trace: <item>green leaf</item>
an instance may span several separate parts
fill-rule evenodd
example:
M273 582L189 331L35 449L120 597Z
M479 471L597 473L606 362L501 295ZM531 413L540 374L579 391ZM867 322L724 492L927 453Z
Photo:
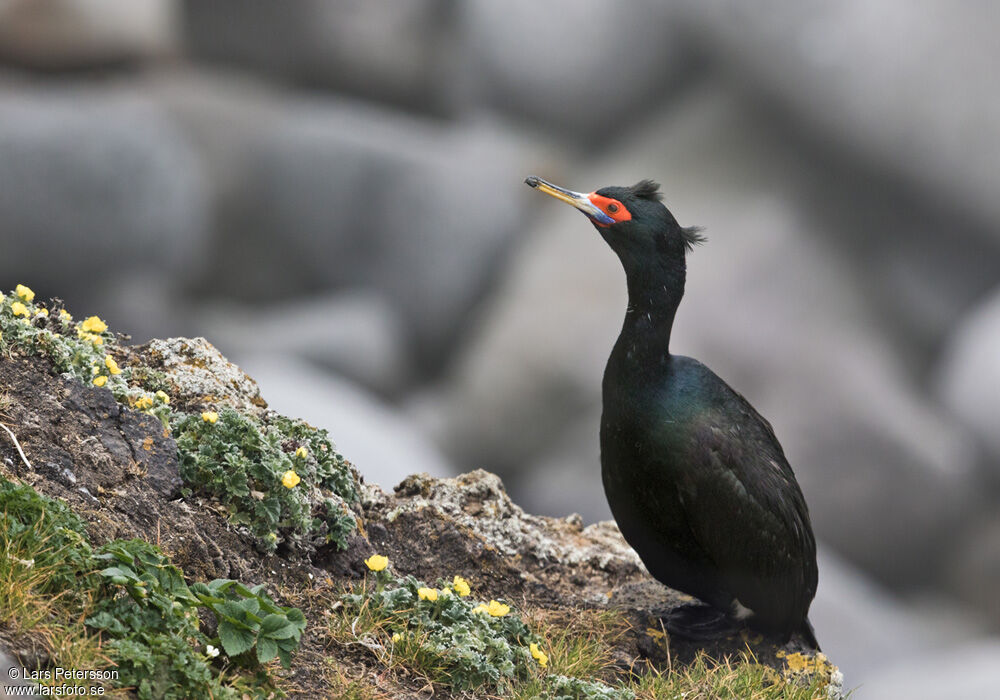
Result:
M268 662L275 658L279 652L278 644L273 640L266 637L260 637L257 642L257 658L259 662L263 664Z
M119 567L109 567L100 572L101 575L110 578L125 578L131 580L138 581L140 580L134 571L126 567L125 568Z
M296 627L283 616L275 614L269 614L262 620L258 635L278 639L282 639L292 637L296 632Z
M286 669L290 668L291 664L291 656L289 652L283 649L279 648L278 651L278 655L280 659L282 667Z
M250 630L236 626L228 621L222 621L218 627L218 631L220 642L227 654L231 657L236 656L248 650L254 645L255 639L255 635Z

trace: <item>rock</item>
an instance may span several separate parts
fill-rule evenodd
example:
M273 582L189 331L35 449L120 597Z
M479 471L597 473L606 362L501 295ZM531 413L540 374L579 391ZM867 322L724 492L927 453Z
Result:
M166 54L173 46L172 0L13 0L0 6L0 58L20 66L45 70L74 70L106 67Z
M173 388L173 407L199 411L227 406L243 413L260 416L268 405L261 397L257 383L237 366L228 360L213 346L203 338L171 338L167 339L155 339L144 345L129 348L129 364L144 366L163 373Z
M411 363L400 320L392 307L382 297L369 293L336 293L292 302L280 303L263 308L259 305L247 306L224 302L201 308L195 324L227 354L236 357L257 353L280 354L305 360L321 368L332 371L381 394L398 395L411 377Z
M6 695L13 695L14 691L8 690L11 688L32 687L26 682L19 680L24 674L24 669L20 663L4 648L0 648L0 689L4 690ZM25 697L34 700L42 696L34 694L28 695L18 695L18 697Z
M522 222L529 193L511 185L524 179L520 162L529 144L502 127L481 122L452 125L401 115L341 99L290 97L252 85L225 85L218 77L196 81L185 75L159 85L155 95L180 117L205 152L216 195L218 232L199 291L254 302L282 300L333 290L370 291L388 300L404 323L406 336L423 366L438 367L446 361L454 338L489 289Z
M993 173L1000 154L1000 97L991 68L1000 57L1000 47L991 39L997 11L990 4L944 5L915 5L902 0L874 5L863 0L835 3L788 3L778 0L751 6L730 0L673 2L673 19L681 33L688 35L722 63L749 92L774 97L798 122L839 151L843 149L921 187L928 198L951 200L957 211L970 210L991 220L994 237L1000 212Z
M0 218L3 222L0 243L8 253L0 259L0 277L26 282L43 297L58 291L73 309L91 307L100 295L113 293L119 277L140 276L153 286L164 285L176 289L199 272L204 257L203 244L209 221L201 167L190 142L161 108L134 92L112 88L67 88L33 89L6 86L0 94Z
M687 598L652 581L611 522L584 527L578 516L556 519L529 515L510 501L498 477L481 471L441 480L424 474L409 476L390 494L374 485L354 483L363 497L352 507L358 526L341 551L332 546L260 555L248 533L228 517L232 514L217 501L197 492L174 498L157 490L138 472L135 457L119 445L126 436L118 427L148 417L114 400L112 392L54 374L48 361L13 348L0 359L0 386L4 387L4 418L23 442L32 463L72 464L76 483L67 485L45 470L8 459L15 453L8 440L0 441L0 455L19 480L47 497L61 499L87 523L88 536L97 544L113 538L136 537L157 542L191 581L233 576L248 585L262 585L280 603L300 607L310 630L330 625L342 605L345 586L356 586L364 571L363 559L375 551L389 558L391 577L414 576L435 586L438 578L466 577L476 600L505 599L534 625L533 615L582 623L600 618L608 622L603 628L621 630L606 640L613 659L634 670L687 664L702 649L716 655L749 649L759 663L781 670L783 656L804 651L799 638L782 646L761 635L733 634L703 643L663 638L658 621ZM195 393L235 381L234 394L219 399L232 405L241 397L256 396L254 381L233 375L233 365L200 339L154 340L142 348L114 347L115 354L126 356L131 378L159 370L173 388L175 410L187 412L205 398ZM295 682L301 696L331 697L330 663L312 664L309 659L332 659L339 674L340 654L324 656L333 639L303 635ZM386 670L382 657L363 654L354 662L366 676ZM831 681L839 676L835 667L819 654L803 658ZM154 453L175 468L183 457L171 449ZM222 372L213 379L184 369L189 366L207 373ZM162 359L159 368L141 364L146 357ZM82 494L78 484L89 484L91 495ZM280 378L294 385L287 369ZM379 435L384 440L396 439L389 431ZM392 687L392 697L408 697Z
M671 82L677 80L686 63L683 32L678 32L670 11L648 0L612 5L593 0L538 3L526 0L502 3L479 0L466 3L462 13L462 34L471 65L469 83L477 101L514 117L534 122L561 137L575 137L591 145L594 138L604 143L616 137L623 124L633 124L644 112L670 92Z
M306 418L311 424L327 429L336 441L338 450L353 463L362 466L365 479L370 482L390 485L415 472L425 472L443 477L453 474L455 470L430 441L394 409L363 389L342 378L337 377L283 354L252 354L237 358L240 364L255 376L271 408L287 415Z
M1000 477L1000 432L997 421L1000 411L1000 358L997 353L1000 342L1000 291L994 291L960 321L942 356L936 379L937 393L944 404L966 425L973 431L984 446L991 452L994 475Z
M652 173L662 179L667 202L683 225L705 224L710 241L689 257L688 291L675 324L673 351L699 358L750 400L772 422L806 494L818 536L886 582L909 587L936 577L925 562L950 548L950 533L974 515L972 454L964 433L924 397L899 365L891 338L856 292L844 262L811 231L805 212L783 191L802 175L775 135L758 126L744 105L707 87L679 112L668 113L639 131L587 174L570 177L539 173L576 190L632 181ZM603 365L619 330L625 306L624 280L618 261L577 213L553 204L517 256L489 319L465 352L447 398L450 421L443 440L457 463L484 465L515 480L561 432L598 404Z
M517 180L518 169L505 157L503 141L496 134L448 133L431 126L344 107L310 109L304 106L263 136L254 154L244 205L259 238L280 242L281 252L272 262L284 265L302 283L320 289L354 286L373 288L389 296L408 322L407 332L417 340L422 361L432 362L442 354L467 313L482 297L520 223L525 198L506 184Z
M692 599L652 580L613 522L607 521L584 527L579 517L555 518L528 515L510 500L497 476L478 470L449 479L433 479L421 474L411 476L398 485L391 496L375 486L367 488L363 503L373 545L406 570L417 571L422 580L451 579L451 572L476 568L488 574L509 599L515 590L533 598L555 602L559 600L625 612L631 621L633 634L629 636L630 652L667 664L668 657L661 642L653 640L662 617ZM669 640L673 660L687 663L701 647L719 656L750 645L760 662L780 666L779 654L803 648L797 636L783 652L772 640L739 634L698 644L674 636Z
M540 564L555 562L572 565L587 564L606 571L634 572L643 569L637 554L627 545L613 522L603 522L584 528L578 516L558 519L529 515L511 501L498 477L481 469L454 478L434 479L425 474L414 474L397 485L391 502L379 489L370 489L365 504L366 510L376 509L388 523L405 514L428 509L455 521L461 527L468 528L507 557L530 557Z
M218 61L249 68L292 82L305 83L438 113L451 111L456 100L456 72L461 63L455 54L454 4L446 0L423 0L402 5L382 0L326 2L322 0L288 0L277 7L271 3L225 0L209 3L184 0L181 15L184 39L188 51L197 58Z

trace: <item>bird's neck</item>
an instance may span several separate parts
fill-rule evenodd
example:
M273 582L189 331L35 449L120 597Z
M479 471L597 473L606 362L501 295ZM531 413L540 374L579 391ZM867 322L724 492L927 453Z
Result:
M614 354L620 362L648 368L665 363L668 357L671 331L677 309L684 292L684 271L682 267L670 275L647 275L640 273L628 274L629 303L621 333Z

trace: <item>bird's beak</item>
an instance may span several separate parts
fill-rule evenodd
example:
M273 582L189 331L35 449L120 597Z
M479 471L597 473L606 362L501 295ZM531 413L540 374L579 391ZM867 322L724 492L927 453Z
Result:
M568 204L576 208L598 223L605 224L611 224L616 221L606 214L592 202L587 194L570 191L555 185L535 176L531 176L525 179L525 184Z

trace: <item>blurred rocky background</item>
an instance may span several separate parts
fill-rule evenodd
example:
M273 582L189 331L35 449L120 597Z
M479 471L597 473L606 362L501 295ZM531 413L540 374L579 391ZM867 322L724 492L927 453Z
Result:
M1000 162L999 7L990 3L712 1L458 0L0 0L0 289L25 282L42 297L60 295L77 314L97 313L138 341L171 334L204 335L257 379L273 406L327 428L370 480L390 486L412 471L442 476L481 467L500 473L516 501L531 512L607 519L597 460L601 370L625 312L624 279L614 256L580 216L522 185L531 173L581 191L655 177L680 223L705 225L709 241L689 258L688 294L677 319L674 348L703 360L769 416L801 481L821 544L821 584L812 616L822 642L861 698L982 698L995 693L999 661L1000 575Z

